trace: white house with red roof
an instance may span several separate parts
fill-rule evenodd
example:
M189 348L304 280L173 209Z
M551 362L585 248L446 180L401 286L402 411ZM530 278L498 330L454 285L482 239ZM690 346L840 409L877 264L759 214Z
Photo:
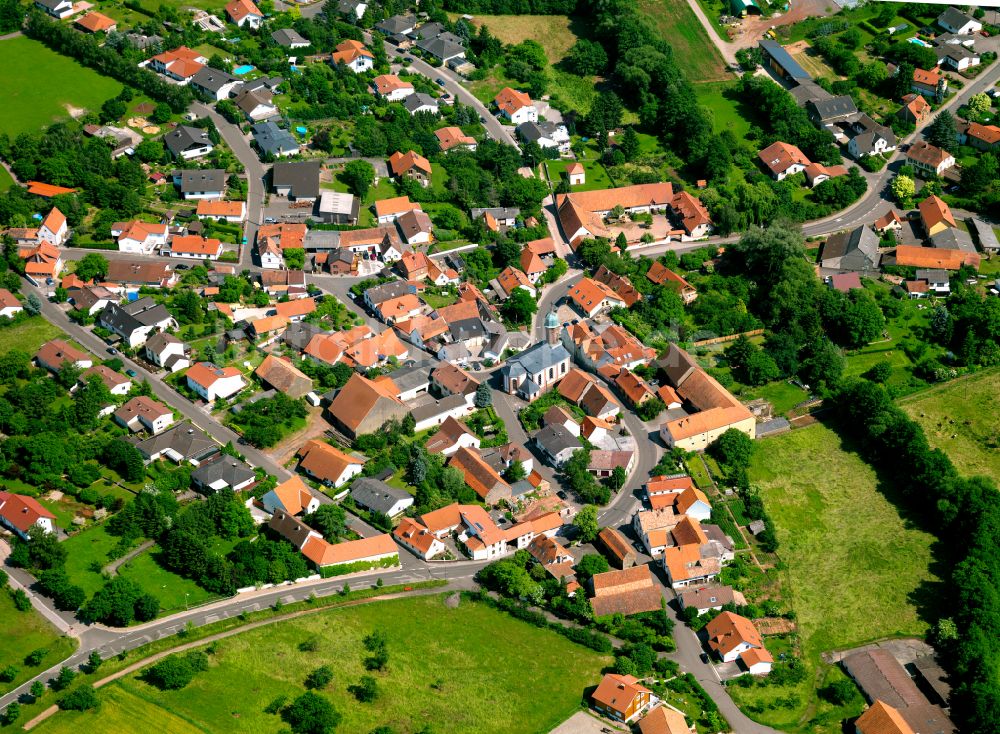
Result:
M190 368L186 375L186 382L189 388L193 390L204 399L209 402L230 397L244 388L246 384L240 371L234 367L221 368L210 362L199 362Z
M166 224L155 224L134 220L129 222L121 222L113 224L111 228L111 236L117 240L119 251L143 255L151 255L157 247L163 247L168 243L169 229Z
M53 208L44 219L38 231L39 239L57 247L65 243L69 235L69 231L66 218L63 214L57 207Z
M5 491L0 491L0 523L15 533L23 539L28 539L28 531L33 527L39 527L46 533L54 532L53 520L55 516L31 497L12 493Z
M537 109L528 94L505 86L497 95L494 101L498 111L502 117L508 120L515 126L527 122L535 122L539 119Z
M157 55L140 65L147 64L154 71L163 75L172 80L185 85L208 63L208 59L199 53L185 46L181 46L175 49Z
M264 16L260 9L250 0L233 0L225 6L226 15L231 21L239 27L247 26L253 29L259 28L264 18Z
M213 238L209 239L196 235L185 235L172 238L168 246L163 247L161 254L177 258L208 260L220 258L223 249L221 241Z
M12 318L18 313L23 311L23 307L15 295L5 288L0 288L0 317L5 317Z
M336 46L331 56L332 65L344 65L351 69L356 74L371 70L374 65L374 55L361 42L354 40L345 40Z

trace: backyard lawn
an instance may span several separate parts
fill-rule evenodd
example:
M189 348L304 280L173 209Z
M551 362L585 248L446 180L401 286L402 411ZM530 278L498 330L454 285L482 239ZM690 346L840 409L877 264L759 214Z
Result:
M118 95L122 85L85 67L68 57L55 53L36 41L23 36L0 42L0 67L5 70L5 93L4 104L0 105L0 132L6 133L12 139L22 132L36 132L58 118L64 118L84 110L95 111L108 99Z
M946 452L961 473L968 475L986 475L996 480L1000 479L1000 447L996 416L996 402L1000 389L1000 370L992 369L955 380L926 390L899 401L900 407L922 426L931 445Z
M4 166L0 166L0 193L1 193L9 189L14 183L14 181L10 174Z
M923 636L928 626L916 605L924 605L941 592L932 565L933 536L915 527L913 521L903 519L888 498L893 492L860 457L844 446L836 432L821 424L758 442L751 470L751 482L759 487L777 529L780 546L778 554L785 566L805 661L812 675L796 687L732 688L734 697L759 720L786 731L840 731L839 720L850 712L832 709L815 697L815 690L841 674L820 661L820 653L892 636ZM766 705L791 692L798 696L798 706L783 708ZM752 706L763 704L760 711L752 711Z
M108 705L93 713L59 713L38 729L45 734L86 731L96 734L136 729L131 720L156 721L156 730L183 733L198 731L261 732L283 728L278 717L263 710L281 695L293 699L304 691L303 681L310 671L324 664L334 669L333 681L321 692L344 717L337 731L362 734L386 723L399 731L415 731L430 721L436 734L522 732L546 732L577 710L585 688L597 683L608 658L479 604L463 600L457 609L448 608L439 595L382 602L311 615L220 640L208 668L183 690L162 692L133 676L99 690L99 698ZM360 703L346 690L364 675L362 638L377 628L387 634L389 662L386 672L375 673L381 693L374 703ZM315 638L319 649L308 653L299 649L301 642ZM499 657L524 664L483 665ZM543 685L546 696L537 695Z
M731 82L709 83L697 84L694 88L699 103L712 112L715 132L719 133L727 129L733 133L738 140L743 140L751 128L748 117L741 109L742 103L726 94L735 87Z
M0 340L0 356L16 348L33 356L40 346L49 340L61 336L65 336L60 330L42 317L38 316L11 327L3 330ZM1 49L4 43L0 43ZM0 115L4 114L0 110Z
M640 0L638 7L649 19L673 49L680 67L691 82L721 81L727 78L725 62L703 27L685 0Z
M59 636L57 630L53 627L33 609L26 612L18 612L7 589L0 591L0 636L0 670L12 664L18 668L18 672L13 681L0 683L0 693L13 689L30 678L70 655L76 647L76 639ZM24 664L24 658L33 651L43 648L48 651L40 665L30 668Z

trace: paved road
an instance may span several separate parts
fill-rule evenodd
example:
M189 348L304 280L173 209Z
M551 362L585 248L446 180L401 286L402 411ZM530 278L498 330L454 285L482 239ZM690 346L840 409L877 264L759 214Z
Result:
M141 379L146 379L158 399L169 406L221 444L230 442L237 447L240 436L220 423L207 412L184 398L157 375L148 371L142 364L121 356L127 368L135 370ZM68 335L100 358L107 357L107 344L90 331L72 322L61 308L47 299L44 293L25 280L21 290L27 293L35 293L42 302L42 313L47 320L64 330ZM238 448L251 465L261 467L282 481L290 477L291 473L267 455L251 446L243 445Z
M213 121L221 136L245 168L248 184L247 207L247 219L243 229L247 245L241 247L240 264L245 268L253 267L252 252L258 226L262 222L266 188L264 180L269 167L261 162L238 126L229 122L212 108L200 102L196 102L191 105L191 110L201 116L207 116Z

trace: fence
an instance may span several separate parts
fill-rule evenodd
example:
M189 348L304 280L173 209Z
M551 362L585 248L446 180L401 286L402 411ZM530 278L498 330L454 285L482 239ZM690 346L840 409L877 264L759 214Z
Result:
M707 339L697 341L690 343L693 348L718 344L734 341L741 336L749 337L759 336L764 334L764 329L757 329L737 334Z

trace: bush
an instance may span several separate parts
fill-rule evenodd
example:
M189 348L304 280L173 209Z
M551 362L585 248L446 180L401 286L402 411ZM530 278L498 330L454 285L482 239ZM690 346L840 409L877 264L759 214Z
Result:
M333 670L328 666L322 666L309 673L305 680L305 687L309 689L320 689L324 688L333 680L334 674Z
M162 690L177 690L186 687L198 672L206 670L208 666L207 654L201 652L192 652L185 655L172 655L162 660L147 670L143 677L146 682Z
M301 695L286 708L282 712L282 718L291 727L293 734L330 734L339 724L342 717L327 699L313 692L309 691Z
M58 707L63 710L87 711L99 708L100 704L93 686L89 685L84 685L65 695L58 702Z

